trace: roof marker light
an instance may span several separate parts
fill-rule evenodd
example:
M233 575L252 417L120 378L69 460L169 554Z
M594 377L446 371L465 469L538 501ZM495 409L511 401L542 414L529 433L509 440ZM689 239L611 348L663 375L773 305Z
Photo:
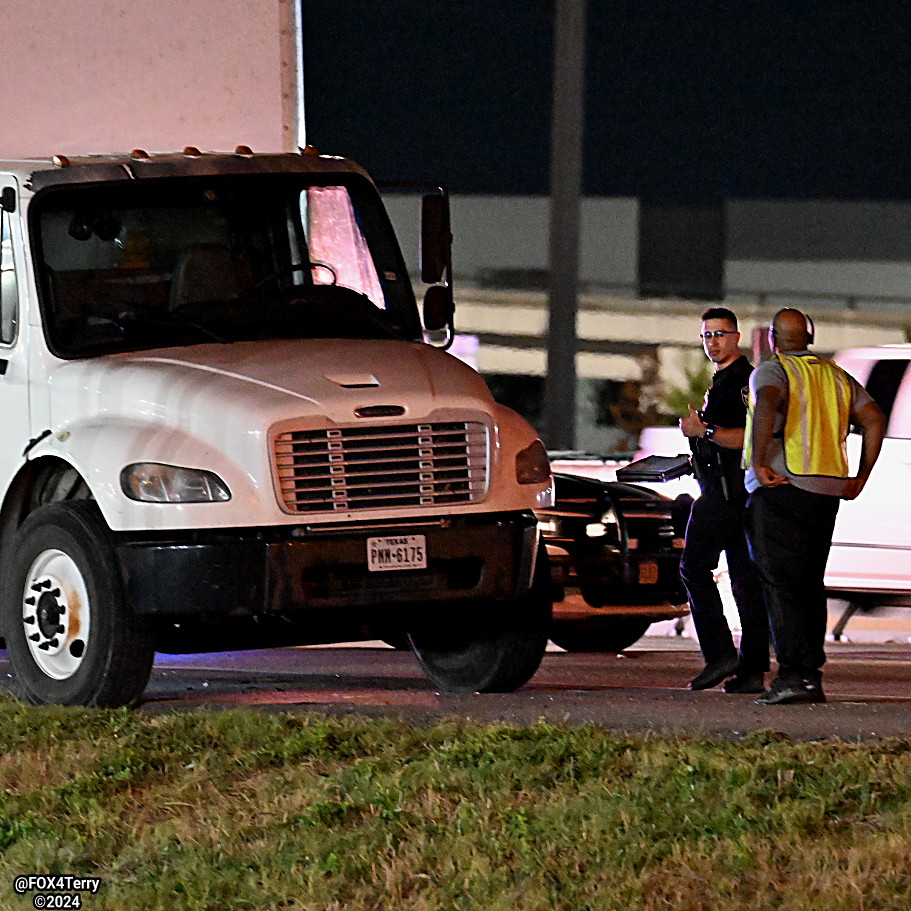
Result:
M67 167L71 164L68 156L58 154L53 156L52 161L55 166L60 167Z
M252 150L249 146L245 145L238 145L235 150L235 154L242 157L252 157L254 154Z
M301 150L301 154L318 156L320 154L319 150L315 147L311 145L307 145Z
M150 156L148 152L142 149L135 149L131 152L130 156L132 160L141 161L149 161L151 160Z
M193 146L186 146L183 151L183 155L187 157L202 157L202 153L197 147Z

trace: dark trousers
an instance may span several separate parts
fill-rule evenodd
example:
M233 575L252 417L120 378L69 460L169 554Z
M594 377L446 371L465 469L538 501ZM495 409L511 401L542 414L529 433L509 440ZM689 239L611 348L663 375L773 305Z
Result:
M837 497L808 492L789 484L773 488L760 488L750 495L747 511L747 529L752 555L762 580L778 665L778 678L784 682L808 681L818 683L825 660L824 647L827 619L827 603L824 582L824 575L840 501Z
M692 615L703 656L707 664L723 661L736 652L714 576L722 550L726 555L732 590L741 622L740 662L745 673L761 672L769 669L769 625L760 580L750 558L744 527L744 508L742 504L732 504L722 498L702 495L693 504L686 532L686 541L680 568L682 580L688 592Z

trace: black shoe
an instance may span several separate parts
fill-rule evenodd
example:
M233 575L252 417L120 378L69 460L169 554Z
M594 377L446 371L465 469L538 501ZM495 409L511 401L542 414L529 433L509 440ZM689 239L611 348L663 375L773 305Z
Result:
M755 704L766 705L774 705L804 703L825 703L827 700L820 684L809 681L801 681L793 683L773 683L769 690L755 700Z
M723 688L725 693L730 694L756 694L765 692L765 676L763 672L745 673L741 671L736 674L725 681Z
M701 690L715 687L735 672L738 666L738 659L736 654L728 659L708 664L689 684L689 690Z

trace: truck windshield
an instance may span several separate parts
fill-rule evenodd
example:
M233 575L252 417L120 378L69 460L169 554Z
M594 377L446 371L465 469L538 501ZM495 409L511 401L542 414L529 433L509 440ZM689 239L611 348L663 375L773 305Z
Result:
M378 196L368 182L358 177L316 185L299 175L245 175L134 181L119 184L67 186L44 191L32 203L30 219L46 334L51 352L65 358L202 343L295 338L421 338L421 328L407 272Z

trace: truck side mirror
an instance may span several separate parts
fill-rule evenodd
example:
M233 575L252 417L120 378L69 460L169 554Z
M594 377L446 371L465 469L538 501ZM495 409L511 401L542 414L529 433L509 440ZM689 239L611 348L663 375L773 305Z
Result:
M423 316L424 328L428 331L435 331L442 330L451 325L454 315L454 304L450 287L441 285L433 285L426 290L423 305Z
M448 197L442 194L427 194L422 200L420 260L421 281L432 284L442 281L451 260L451 235Z

